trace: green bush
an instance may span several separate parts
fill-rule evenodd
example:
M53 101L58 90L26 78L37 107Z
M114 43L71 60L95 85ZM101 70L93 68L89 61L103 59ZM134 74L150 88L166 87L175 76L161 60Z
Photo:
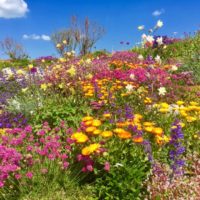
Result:
M100 174L99 178L96 179L95 184L95 188L98 199L107 200L120 200L141 199L141 192L145 192L142 183L146 178L150 169L150 165L149 161L145 157L144 151L142 146L138 146L137 144L134 144L130 141L119 141L118 139L112 144L112 148L110 148L107 156L109 160L111 167L109 173Z

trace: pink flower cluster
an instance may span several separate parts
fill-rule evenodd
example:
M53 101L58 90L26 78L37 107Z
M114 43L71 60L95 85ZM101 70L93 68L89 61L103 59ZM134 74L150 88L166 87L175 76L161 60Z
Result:
M4 186L6 179L8 178L11 173L15 172L19 169L20 163L20 161L22 157L23 156L14 149L15 148L10 148L3 145L0 145L0 179L0 188Z

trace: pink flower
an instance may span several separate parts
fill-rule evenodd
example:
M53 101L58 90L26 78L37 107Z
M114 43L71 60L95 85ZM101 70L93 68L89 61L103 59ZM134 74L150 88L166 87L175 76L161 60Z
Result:
M42 174L46 174L48 171L46 168L42 168L41 171Z
M105 162L104 167L105 172L106 171L110 171L110 163L109 162Z
M93 171L93 166L90 164L86 166L86 169L91 172Z
M15 178L18 180L21 179L22 175L21 177L21 174L15 174Z
M31 172L27 172L26 175L27 178L32 179L33 175L33 173Z
M69 162L64 162L63 164L63 168L66 169L68 168L69 164Z
M0 182L0 187L1 189L4 185L4 184L1 180Z

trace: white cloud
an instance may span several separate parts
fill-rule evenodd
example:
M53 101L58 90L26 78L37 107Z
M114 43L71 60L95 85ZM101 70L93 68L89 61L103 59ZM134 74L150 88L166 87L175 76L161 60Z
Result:
M33 34L29 35L25 34L23 35L23 39L29 40L27 39L32 40L39 40L50 41L51 40L50 36L44 34L40 35Z
M26 2L23 0L0 0L0 18L7 18L5 19L15 18L24 17L29 10L28 11L28 6Z
M165 10L163 9L159 9L161 10L156 10L151 14L156 17L161 15L164 14Z
M46 35L42 34L44 35L41 35L41 39L42 39L46 41L47 41L51 40L50 36Z

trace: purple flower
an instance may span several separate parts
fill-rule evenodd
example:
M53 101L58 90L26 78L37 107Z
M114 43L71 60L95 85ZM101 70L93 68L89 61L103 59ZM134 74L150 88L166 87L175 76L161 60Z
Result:
M171 136L170 145L172 149L171 149L169 153L169 157L171 161L171 168L173 172L172 173L172 177L175 175L182 175L183 173L183 167L185 163L185 162L182 158L182 156L185 151L185 147L182 146L182 140L184 137L184 135L182 131L182 128L179 121L177 120L173 123L173 127L171 130Z

